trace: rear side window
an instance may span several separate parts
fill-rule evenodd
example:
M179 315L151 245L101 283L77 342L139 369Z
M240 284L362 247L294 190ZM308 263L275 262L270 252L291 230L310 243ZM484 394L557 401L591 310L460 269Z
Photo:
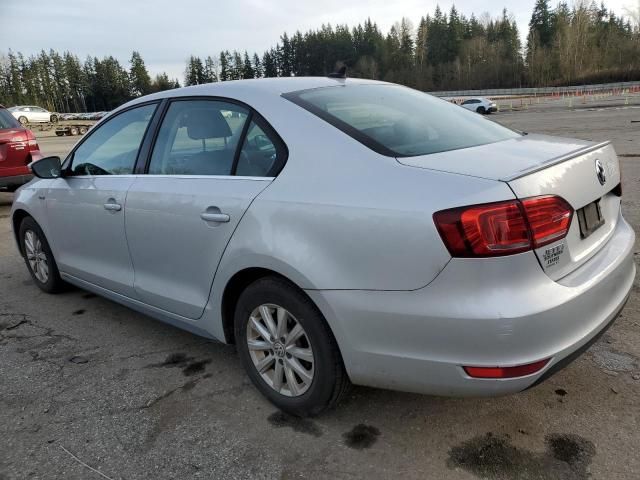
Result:
M231 175L237 147L249 114L249 110L236 104L220 101L194 100L171 102L159 131L149 166L148 174L175 175Z
M239 157L236 171L236 175L243 176L250 176L259 177L270 176L279 163L281 153L277 145L277 140L271 135L266 127L253 120L250 125Z
M131 109L117 115L108 120L97 128L73 153L71 168L72 175L123 175L132 173L141 143L149 123L156 108L156 104L152 104Z
M318 116L380 154L397 157L416 156L482 145L518 137L518 133L490 121L458 106L419 91L395 85L341 85L288 93L283 96Z
M16 128L20 126L16 119L14 118L12 114L8 111L4 109L0 109L0 129L5 129Z

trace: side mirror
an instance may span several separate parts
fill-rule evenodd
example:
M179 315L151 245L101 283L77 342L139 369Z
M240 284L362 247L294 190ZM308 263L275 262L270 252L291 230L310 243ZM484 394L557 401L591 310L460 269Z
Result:
M56 156L49 156L30 164L29 167L34 175L39 178L46 179L51 179L60 177L62 173L61 162L60 158Z

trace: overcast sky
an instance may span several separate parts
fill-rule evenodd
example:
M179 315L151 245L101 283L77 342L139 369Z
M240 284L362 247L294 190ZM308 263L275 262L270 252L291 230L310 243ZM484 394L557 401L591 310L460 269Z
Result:
M283 32L292 33L320 27L322 23L355 25L370 17L386 33L392 24L406 15L416 26L421 16L432 13L438 3L447 12L454 2L458 11L468 16L473 12L479 17L484 11L498 17L504 6L514 15L522 36L526 29L535 0L459 0L455 2L428 0L229 0L0 0L2 23L0 30L0 53L11 49L28 55L42 50L71 51L83 59L88 55L98 56L113 55L127 66L132 50L139 50L152 75L164 71L183 82L185 62L190 54L201 56L217 56L220 50L245 50L262 52L276 43ZM622 15L624 6L634 4L633 0L604 0L607 7Z

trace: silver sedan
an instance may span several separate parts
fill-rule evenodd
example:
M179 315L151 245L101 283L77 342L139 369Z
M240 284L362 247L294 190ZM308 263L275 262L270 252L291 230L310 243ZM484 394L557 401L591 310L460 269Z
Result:
M611 144L523 134L503 127L452 104L408 88L379 82L338 78L281 78L217 83L167 91L136 99L113 112L83 137L64 161L52 156L31 164L36 179L18 191L11 211L16 241L37 286L52 293L72 284L199 335L237 345L240 358L255 386L279 408L299 415L316 414L339 401L349 383L441 395L494 395L518 392L543 381L585 349L611 324L626 301L636 273L632 256L634 233L621 214L620 165Z

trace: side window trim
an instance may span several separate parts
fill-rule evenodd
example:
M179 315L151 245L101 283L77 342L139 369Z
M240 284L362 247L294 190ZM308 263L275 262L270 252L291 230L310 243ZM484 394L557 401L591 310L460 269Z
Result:
M234 156L234 158L230 174L229 176L236 176L237 167L242 150L244 148L244 144L246 140L247 134L254 117L252 109L249 109L249 113L246 119L241 133L239 139Z
M156 145L158 135L170 106L173 102L198 100L231 103L247 109L249 113L237 144L231 174L222 176L215 176L219 178L231 178L236 177L235 173L241 152L252 121L256 123L267 133L271 136L275 144L279 154L283 157L277 161L269 174L269 177L275 177L282 169L288 159L288 147L277 132L261 114L248 104L233 98L218 96L185 96L165 98L159 108L157 108L151 123L158 117L157 124L154 125L154 130L150 136L148 129L140 151L142 151L144 144L147 141L146 136L149 136L149 149L145 152L146 158L141 158L139 155L134 173L148 175L152 155ZM138 161L141 165L138 169Z
M62 170L65 175L73 176L71 172L73 163L74 155L77 149L89 138L97 131L105 125L120 115L133 109L150 105L157 104L153 115L146 128L142 141L138 150L135 163L134 162L133 174L135 174L138 161L139 161L141 152L149 132L150 127L154 121L158 114L159 110L158 105L162 102L159 100L155 100L153 101L141 102L121 110L114 114L109 116L104 122L101 122L98 128L91 128L73 148L66 158L65 158Z

